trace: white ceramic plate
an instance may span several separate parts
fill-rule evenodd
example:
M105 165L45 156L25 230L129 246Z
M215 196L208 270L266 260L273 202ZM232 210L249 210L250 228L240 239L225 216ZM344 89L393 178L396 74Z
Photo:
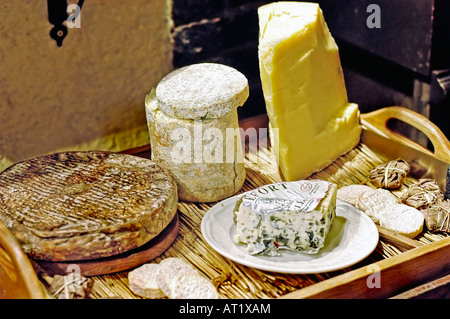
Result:
M246 252L244 245L238 245L233 242L233 238L236 228L233 222L233 211L238 195L222 201L214 206L207 212L202 221L201 228L203 236L213 249L222 255L238 263L257 269L282 273L300 274L330 272L350 266L362 260L372 253L377 245L379 237L377 227L370 218L357 208L341 200L337 199L336 217L326 239L325 245L316 255L310 255L305 253L282 250L280 256L253 256Z

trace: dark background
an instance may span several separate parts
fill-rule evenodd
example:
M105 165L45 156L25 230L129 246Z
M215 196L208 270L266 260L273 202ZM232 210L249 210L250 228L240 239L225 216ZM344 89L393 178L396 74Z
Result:
M361 112L365 113L385 106L400 105L410 108L428 117L450 138L450 107L450 1L446 0L319 0L326 21L339 47L349 100L359 104ZM259 75L257 48L258 44L258 24L257 7L273 1L229 0L174 0L173 9L175 49L173 62L175 67L201 62L214 62L226 64L239 70L248 77L250 88L250 96L245 105L239 109L239 117L243 118L264 113L265 108ZM365 22L371 13L367 11L368 4L376 4L380 7L381 27L370 29Z

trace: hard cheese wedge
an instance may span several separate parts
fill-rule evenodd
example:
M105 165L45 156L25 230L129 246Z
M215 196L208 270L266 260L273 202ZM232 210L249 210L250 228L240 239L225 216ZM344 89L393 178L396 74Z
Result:
M361 132L358 105L348 102L346 89L337 46L329 31L320 8L318 4L297 2L275 2L258 8L260 33L259 44L259 56L261 81L272 132L271 138L283 177L288 181L303 179L328 165L341 155L347 152L358 144Z

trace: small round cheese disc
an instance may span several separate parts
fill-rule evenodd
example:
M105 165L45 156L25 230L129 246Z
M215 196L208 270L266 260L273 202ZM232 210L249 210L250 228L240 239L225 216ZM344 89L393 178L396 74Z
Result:
M399 233L408 237L413 238L423 231L424 217L422 213L417 209L413 207L403 204L398 204L394 205L390 205L385 207L381 213L379 222L380 226L385 228Z
M156 275L159 264L153 263L149 263L141 266L129 272L128 277L130 290L137 295L145 298L156 299L162 298L166 296L159 287L156 279Z
M199 63L177 69L165 76L158 84L156 90L156 96L162 111L168 115L176 118L187 119L218 118L228 113L235 108L244 104L249 95L248 80L242 73L231 67L225 65L213 63Z
M337 198L341 200L345 201L355 206L357 205L357 201L360 196L364 193L369 192L375 192L375 189L370 187L371 186L357 184L353 184L351 185L343 186L337 190Z
M170 286L172 281L178 274L183 273L192 273L197 274L196 269L191 265L184 261L183 259L175 257L170 257L163 260L159 263L159 267L157 271L156 280L158 285L163 292L169 297L171 289Z
M214 286L210 280L204 277L198 273L178 273L171 281L169 287L169 293L168 295L170 299L218 299L219 296L217 290Z
M11 231L21 244L25 252L35 259L54 261L89 260L116 255L141 246L155 237L169 224L176 214L178 200L176 183L169 173L159 165L150 160L130 155L91 151L87 152L65 152L47 155L17 163L0 173L0 219Z

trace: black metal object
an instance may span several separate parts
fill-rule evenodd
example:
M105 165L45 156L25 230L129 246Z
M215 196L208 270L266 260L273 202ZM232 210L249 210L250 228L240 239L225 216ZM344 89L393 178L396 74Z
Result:
M439 103L446 99L450 101L450 69L446 69L442 70L434 70L432 74L431 89L432 94L431 95L433 99L432 102Z
M450 67L449 69L433 70L431 79L430 90L430 102L431 108L430 119L441 129L448 139L450 139ZM448 190L450 196L450 184ZM450 174L449 176L449 184L450 182Z
M47 0L48 18L49 22L54 25L50 32L50 37L56 41L58 47L61 47L64 39L68 33L68 28L64 23L69 16L67 12L67 6L68 8L67 0ZM79 10L83 6L84 0L79 0L78 4ZM77 11L73 14L79 15L79 11ZM76 16L73 17L76 18Z

